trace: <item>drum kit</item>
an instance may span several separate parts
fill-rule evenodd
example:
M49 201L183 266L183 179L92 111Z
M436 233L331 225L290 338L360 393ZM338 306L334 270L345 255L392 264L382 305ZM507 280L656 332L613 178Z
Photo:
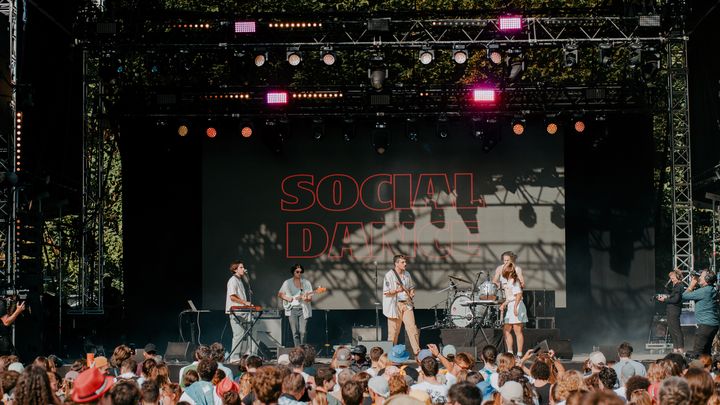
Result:
M444 302L445 306L445 318L441 321L436 319L436 324L443 328L493 328L502 326L500 306L504 300L503 293L490 279L490 275L481 270L474 283L462 278L454 276L449 276L449 286L437 293L447 292L447 298ZM471 289L460 290L455 282L471 285ZM485 280L480 284L482 274L486 274Z

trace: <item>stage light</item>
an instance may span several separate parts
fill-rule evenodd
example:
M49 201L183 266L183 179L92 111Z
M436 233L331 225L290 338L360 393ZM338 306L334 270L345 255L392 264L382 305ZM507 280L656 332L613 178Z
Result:
M466 63L469 57L467 49L462 45L454 45L453 48L453 59L456 64L461 65Z
M641 71L645 80L648 80L654 77L655 73L660 70L661 64L660 60L661 56L659 51L654 47L648 47L643 50L641 55L642 59Z
M254 126L251 121L248 120L244 120L240 125L240 135L244 138L249 138L253 135L254 131Z
M234 24L234 32L237 33L255 33L256 31L256 22L254 21L236 21Z
M612 43L603 43L599 45L598 56L598 62L603 66L610 66L612 63Z
M256 51L254 59L254 64L258 67L264 66L268 59L268 53L263 51Z
M298 47L292 47L287 49L286 54L286 58L288 62L291 66L297 66L301 63L302 59L302 57Z
M374 55L370 61L372 66L368 70L368 77L370 80L371 86L376 90L383 90L384 82L388 75L388 70L384 63L384 59L382 55Z
M390 133L387 129L387 124L383 121L378 121L375 123L375 127L372 133L372 144L374 149L378 154L382 155L387 152L390 145Z
M503 61L503 57L502 53L498 44L489 44L487 48L487 52L486 56L492 63L496 65L500 65Z
M434 59L434 50L425 48L425 49L420 50L419 55L419 60L423 65L427 65L431 63Z
M583 115L575 115L572 120L573 127L576 132L578 133L582 133L585 131L586 127L584 120L582 116Z
M417 119L413 117L407 117L406 120L406 135L409 140L413 142L417 142L419 138L419 135L417 123Z
M530 228L534 227L537 223L537 215L534 209L530 203L528 203L523 205L519 211L519 219L526 227Z
M184 137L188 135L189 131L189 127L185 124L182 124L178 126L177 132L179 136Z
M498 27L499 31L503 32L507 32L520 31L522 28L522 16L499 16Z
M215 138L217 135L217 131L215 127L211 126L207 128L205 132L207 137L211 138Z
M491 104L495 103L495 90L487 88L477 88L472 91L474 103L487 104Z
M559 124L556 115L549 115L545 118L545 122L546 132L550 135L554 135L558 132L559 128Z
M335 64L336 60L336 56L334 52L332 47L323 47L321 50L320 54L320 58L323 63L328 66Z
M573 67L577 65L579 61L579 52L577 44L570 44L563 47L564 55L563 59L565 67Z
M438 118L436 126L436 132L437 136L443 139L447 138L449 134L448 129L448 118L446 114L441 114Z
M524 133L525 129L526 119L520 116L515 116L511 121L511 126L512 130L515 135L521 135Z
M312 135L315 140L319 140L324 136L325 130L324 121L321 117L317 117L312 119L311 131Z
M268 92L266 96L266 103L269 105L283 105L288 103L288 92Z
M550 218L552 223L561 229L565 229L565 209L561 204L555 203L553 205Z

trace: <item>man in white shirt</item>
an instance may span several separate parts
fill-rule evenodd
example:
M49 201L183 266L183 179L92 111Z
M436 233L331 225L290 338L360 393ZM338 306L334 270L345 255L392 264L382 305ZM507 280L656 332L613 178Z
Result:
M427 392L431 399L433 404L443 404L447 402L448 386L438 381L436 377L439 369L438 362L431 356L427 356L421 362L421 372L420 382L410 387L411 390L418 390Z
M634 348L627 342L623 342L618 347L618 353L619 361L613 365L613 367L620 381L620 385L623 386L625 382L621 376L626 375L630 376L635 375L645 377L647 373L645 367L640 362L630 359ZM627 365L631 366L634 370L634 374L627 371L623 373L623 368ZM629 370L629 367L625 368Z
M227 282L227 287L225 311L229 316L230 325L233 333L232 344L232 351L229 358L229 363L239 362L240 356L250 350L250 339L242 339L246 332L246 327L245 323L249 321L249 313L243 314L232 314L230 310L232 306L249 306L251 303L246 292L246 288L243 279L246 278L246 270L243 263L239 261L235 261L230 265L230 270L233 274Z
M383 299L383 313L388 319L388 340L393 342L393 345L397 345L399 334L403 323L415 356L420 351L419 338L419 332L416 325L415 320L412 300L415 294L415 286L411 276L406 270L407 260L404 255L397 255L393 257L394 268L386 273L384 280Z

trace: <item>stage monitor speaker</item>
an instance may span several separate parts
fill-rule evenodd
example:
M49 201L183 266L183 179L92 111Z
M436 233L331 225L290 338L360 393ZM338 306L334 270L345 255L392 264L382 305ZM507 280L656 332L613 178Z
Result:
M165 361L170 362L183 362L188 361L190 353L190 342L168 342L167 348L164 357Z
M378 337L378 332L376 327L364 326L353 326L352 329L352 338L353 344L365 344L361 342L368 341L377 341Z
M272 318L268 317L269 318L260 318L253 328L253 337L257 342L270 348L282 346L282 318L276 317Z
M617 346L611 345L600 345L599 348L600 350L603 354L608 362L613 361L617 362L619 359L617 351Z

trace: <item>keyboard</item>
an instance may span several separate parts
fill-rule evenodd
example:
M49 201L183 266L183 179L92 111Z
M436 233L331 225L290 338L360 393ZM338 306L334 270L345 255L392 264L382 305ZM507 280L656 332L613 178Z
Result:
M240 306L231 306L230 308L230 312L249 313L262 312L263 310L264 309L260 306L249 305L244 305Z

